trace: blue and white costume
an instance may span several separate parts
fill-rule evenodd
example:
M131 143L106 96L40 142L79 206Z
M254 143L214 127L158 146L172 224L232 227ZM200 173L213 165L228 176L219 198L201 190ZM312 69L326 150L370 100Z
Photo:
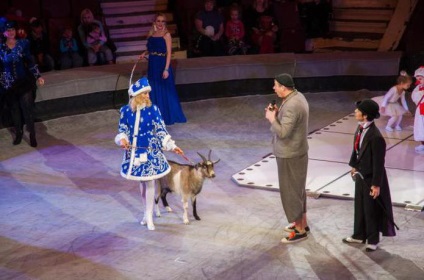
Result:
M120 114L119 127L118 129L119 133L115 138L116 145L120 145L121 139L126 139L133 148L125 151L121 168L121 175L125 178L131 180L143 181L154 180L162 177L170 172L170 166L161 150L171 151L176 147L175 143L171 138L166 129L159 110L155 105L149 107L139 106L134 113L128 105L121 107Z
M162 151L176 151L182 154L182 150L177 147L166 129L165 124L162 118L160 111L156 105L146 106L146 102L150 104L150 100L148 96L151 90L147 77L143 77L129 87L129 95L135 98L130 100L130 104L122 107L120 110L120 118L119 122L118 133L115 138L116 144L125 148L123 160L121 167L121 174L125 179L140 181L140 189L145 208L144 217L140 224L147 225L148 230L154 230L153 217L153 206L155 198L155 180L164 176L170 172L170 167ZM137 99L139 94L144 94L145 97Z

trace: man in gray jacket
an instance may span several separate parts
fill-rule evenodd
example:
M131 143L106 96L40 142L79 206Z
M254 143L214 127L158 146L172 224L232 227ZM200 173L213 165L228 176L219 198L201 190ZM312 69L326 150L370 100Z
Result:
M281 199L286 216L290 225L284 230L291 233L280 241L283 243L292 243L306 239L310 228L307 226L306 211L306 192L305 188L306 182L308 162L308 144L307 140L308 130L309 106L303 94L296 90L292 77L288 74L283 73L276 76L274 80L274 90L278 97L283 100L279 108L275 105L267 106L265 115L271 124L273 151L277 161L279 184Z

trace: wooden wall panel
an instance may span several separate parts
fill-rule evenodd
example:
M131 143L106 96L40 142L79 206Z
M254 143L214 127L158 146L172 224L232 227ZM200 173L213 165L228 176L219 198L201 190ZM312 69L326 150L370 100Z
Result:
M411 18L406 28L401 41L398 47L398 50L402 50L408 53L413 53L417 52L423 54L424 52L424 38L423 34L424 26L424 16L423 18L424 10L424 1L418 1L417 5Z
M183 46L187 46L191 50L192 39L195 29L194 25L195 17L196 13L201 10L204 6L203 1L193 0L176 0L174 7L175 7L175 20L178 24L178 28L179 36L182 42Z
M332 0L332 4L334 8L354 8L352 7L361 8L367 7L370 8L395 8L397 4L398 1L406 1L404 0Z
M6 13L8 9L8 2L3 0L4 1L0 1L0 16L4 16Z
M41 16L40 1L42 0L12 0L12 6L21 10L22 12L23 17L28 18L35 17L40 18Z
M83 9L88 8L92 10L96 17L101 14L100 5L100 0L9 0L0 0L0 15L4 15L9 7L13 6L21 10L24 17L29 18L33 17L42 18L61 18L66 17L79 18L80 13Z
M54 0L39 0L42 1L42 14L43 18L47 19L50 18L55 18L72 17L71 10L71 4L69 0L60 0L62 1Z

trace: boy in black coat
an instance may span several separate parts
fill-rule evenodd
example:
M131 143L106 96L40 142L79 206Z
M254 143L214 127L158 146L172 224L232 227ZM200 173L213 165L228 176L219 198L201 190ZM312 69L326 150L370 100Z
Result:
M391 197L386 171L384 166L385 162L386 143L379 130L373 120L380 117L378 104L375 101L367 99L357 103L357 107L355 111L355 117L359 124L354 139L354 145L349 164L352 168L351 173L352 177L355 181L354 222L354 231L352 236L342 239L346 243L367 243L366 248L366 252L375 251L379 242L379 235L380 231L384 236L395 236Z

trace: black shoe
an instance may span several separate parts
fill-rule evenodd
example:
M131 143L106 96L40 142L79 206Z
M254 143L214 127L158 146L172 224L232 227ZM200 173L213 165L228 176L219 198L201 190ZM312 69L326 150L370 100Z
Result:
M295 229L295 223L292 223L290 224L284 228L284 231L289 232L289 233L294 231ZM309 226L307 226L306 225L305 230L308 234L310 231L310 230Z
M13 145L17 145L21 143L23 135L23 134L21 131L20 133L16 133L16 136L14 142L13 140Z
M37 141L35 135L35 133L30 133L30 146L33 147L37 147Z
M289 234L290 235L286 237L281 240L282 243L285 244L293 243L298 242L304 240L308 238L308 235L306 231L303 233L302 234L300 233L295 229L294 231Z

